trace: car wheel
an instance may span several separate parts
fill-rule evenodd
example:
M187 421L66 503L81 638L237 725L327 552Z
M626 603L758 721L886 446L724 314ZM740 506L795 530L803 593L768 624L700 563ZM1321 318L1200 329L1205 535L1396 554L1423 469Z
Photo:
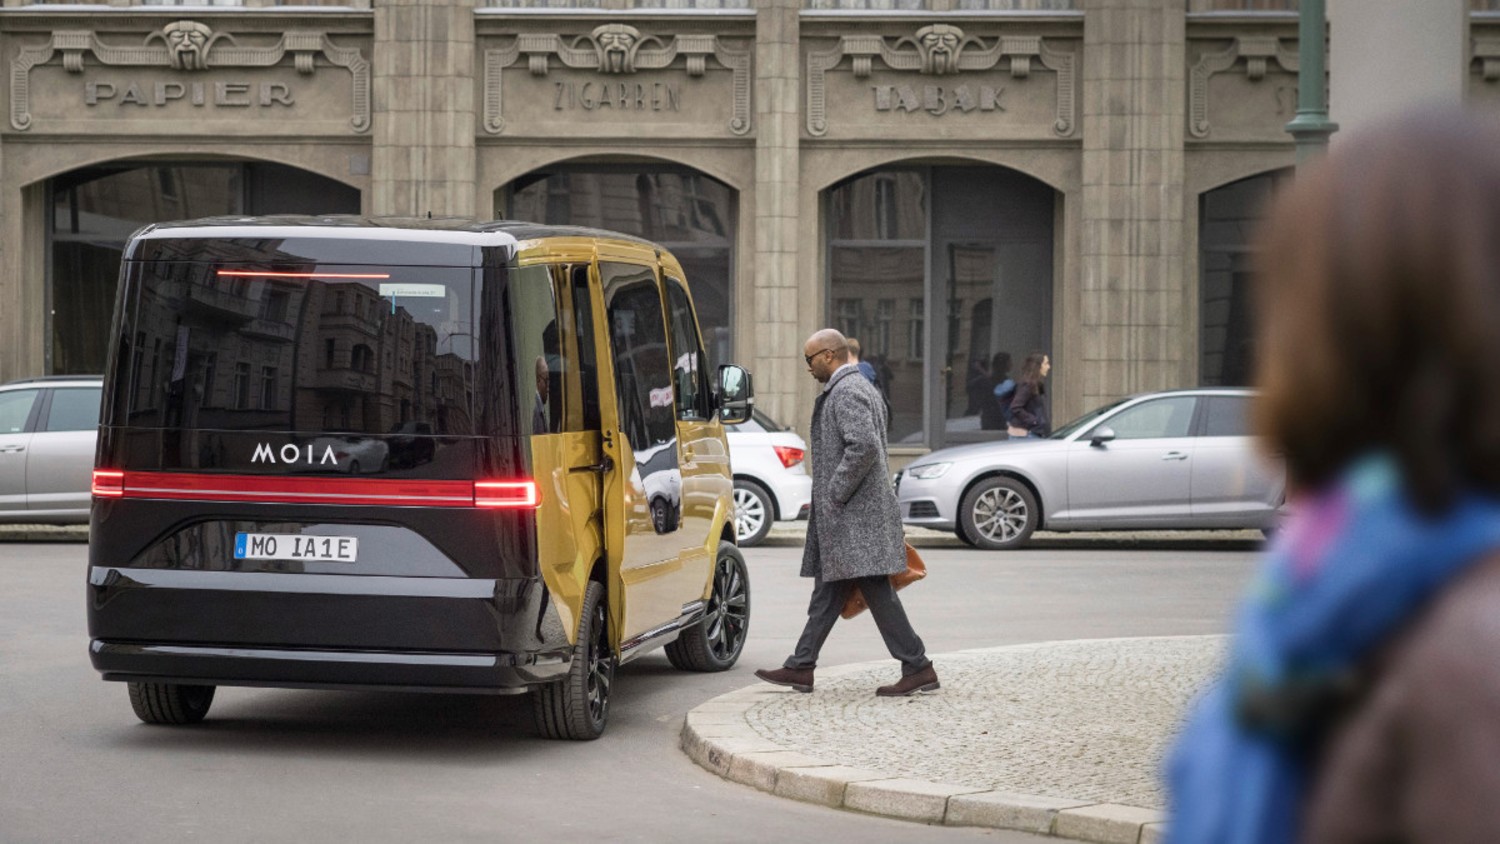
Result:
M976 484L964 497L960 509L960 531L972 539L977 548L992 550L1006 550L1018 547L1026 542L1039 524L1040 516L1038 504L1029 489L1020 481L1006 477L993 477Z
M963 521L960 519L955 528L955 534L962 542L971 547L978 547L976 542L968 532L964 528Z
M763 487L752 481L735 479L733 488L734 520L737 540L740 547L752 547L762 542L769 533L773 522L774 510L769 494Z
M534 719L539 732L548 739L593 740L603 734L607 723L610 692L616 661L608 640L607 608L602 584L590 581L584 596L577 640L572 650L569 672L564 680L541 686L532 693Z
M667 521L667 511L665 502L659 498L651 501L650 506L650 512L653 528L658 535L667 533L669 531Z
M733 544L721 541L714 572L712 587L704 617L696 624L682 632L677 639L666 646L665 651L671 664L678 669L704 672L724 671L733 666L739 657L747 637L750 614L750 588L747 568L743 557Z
M197 723L203 720L211 705L215 692L215 686L189 685L161 683L129 682L128 687L129 699L136 715L142 721L149 724L182 725Z

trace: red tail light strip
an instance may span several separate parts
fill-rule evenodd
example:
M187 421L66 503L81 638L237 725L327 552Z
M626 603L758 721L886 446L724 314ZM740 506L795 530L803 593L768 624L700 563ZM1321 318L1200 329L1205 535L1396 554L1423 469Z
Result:
M534 508L539 505L539 489L533 480L489 481L370 479L233 475L95 470L95 495L130 498L208 501L312 504L439 507Z

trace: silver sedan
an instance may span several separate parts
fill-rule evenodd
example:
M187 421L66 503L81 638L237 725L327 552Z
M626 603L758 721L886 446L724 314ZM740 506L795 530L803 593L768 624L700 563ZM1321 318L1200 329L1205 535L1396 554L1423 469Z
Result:
M1019 547L1039 528L1061 531L1153 529L1273 529L1285 497L1285 471L1280 462L1261 453L1249 432L1248 419L1253 393L1243 389L1195 389L1146 394L1117 401L1082 416L1045 439L1016 439L942 449L924 456L895 476L904 523L954 532L968 544L998 550Z

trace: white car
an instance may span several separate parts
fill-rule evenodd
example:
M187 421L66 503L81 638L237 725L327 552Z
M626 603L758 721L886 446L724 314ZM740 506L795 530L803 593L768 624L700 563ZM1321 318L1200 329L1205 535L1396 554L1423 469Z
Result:
M812 481L805 464L808 449L805 442L797 433L785 429L759 410L755 410L750 420L738 425L726 426L734 482L735 524L739 546L748 548L761 542L769 532L773 521L807 519L810 508Z

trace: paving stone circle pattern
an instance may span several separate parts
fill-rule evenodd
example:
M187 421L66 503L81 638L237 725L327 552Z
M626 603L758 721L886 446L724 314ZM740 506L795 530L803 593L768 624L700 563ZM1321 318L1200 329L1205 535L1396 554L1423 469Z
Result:
M764 739L802 754L897 777L1035 795L1152 808L1166 804L1160 778L1161 760L1191 699L1212 677L1224 659L1227 637L1193 636L1062 642L942 655L934 659L943 688L938 692L900 699L875 698L873 688L897 679L896 663L818 678L814 694L771 694L744 713L747 724Z

